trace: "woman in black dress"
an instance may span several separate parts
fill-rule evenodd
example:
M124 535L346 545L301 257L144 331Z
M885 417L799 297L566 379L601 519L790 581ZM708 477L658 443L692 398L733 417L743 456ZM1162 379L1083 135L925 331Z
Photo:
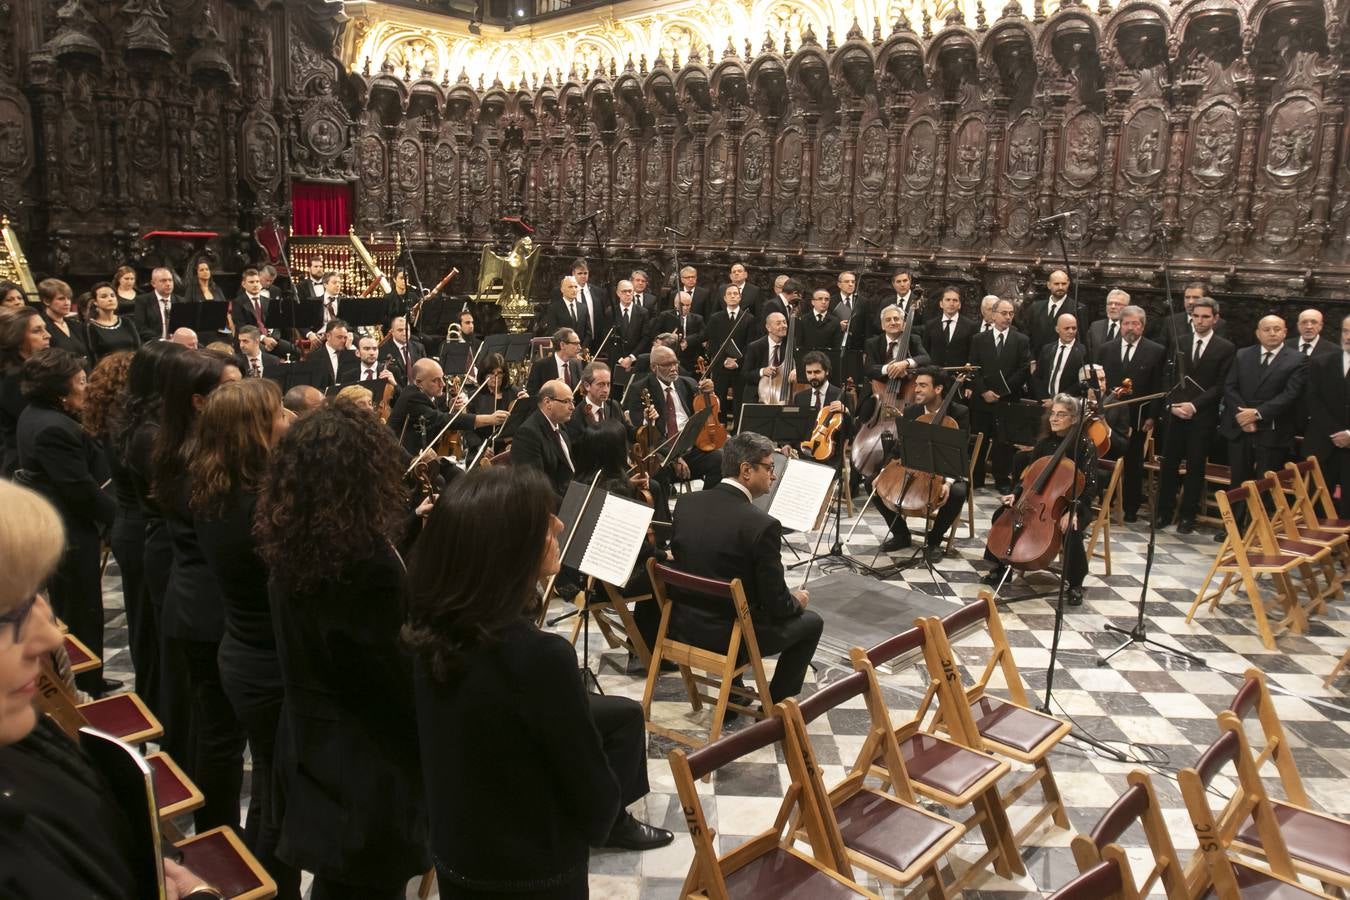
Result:
M84 328L77 318L72 317L72 292L70 286L60 279L48 278L38 284L39 297L43 306L42 315L51 337L51 346L65 350L77 358L88 368L89 351L85 341Z
M258 490L271 449L289 424L276 383L266 379L248 379L220 386L209 395L198 418L188 453L188 473L192 487L189 499L200 544L224 601L225 631L217 656L223 689L248 738L252 764L250 796L245 828L245 842L278 884L278 896L286 900L299 900L300 872L276 859L278 813L272 807L272 762L283 695L267 592L268 569L257 553L252 530Z
M131 266L122 265L116 270L111 281L118 300L118 311L119 315L131 316L134 311L136 297L139 293L136 283L136 272Z
M647 793L645 733L640 706L629 698L587 695L570 642L538 629L539 582L560 570L560 520L551 513L556 501L550 483L538 470L509 467L476 470L456 480L438 501L412 555L408 574L413 596L403 636L415 654L418 722L422 764L432 825L431 843L442 898L510 897L519 900L568 900L588 897L588 858L591 845L644 849L669 844L672 834L637 821L625 808ZM530 785L503 804L503 784Z
M80 427L79 420L86 396L87 378L81 362L64 350L49 347L27 360L22 369L22 390L29 403L20 416L17 431L19 466L15 479L37 490L59 510L66 533L66 551L48 586L53 607L70 629L96 656L103 657L103 614L100 563L101 538L113 525L116 508L114 499L100 487L109 479L106 463L98 443ZM96 671L79 676L76 684L93 695L102 695L102 674Z
M119 316L117 295L110 283L102 282L95 285L92 291L93 298L85 325L86 331L85 341L94 364L110 353L127 350L135 350L141 346L140 335L130 317Z
M1083 598L1083 584L1088 568L1084 544L1084 533L1092 518L1091 506L1098 492L1096 473L1098 456L1095 444L1083 433L1076 453L1078 470L1084 475L1083 488L1070 504L1063 556L1064 576L1068 583L1066 602L1071 606L1081 606ZM1076 433L1082 407L1079 399L1069 394L1060 393L1053 398L1048 414L1048 429L1025 458L1023 471L1038 459L1053 456L1062 443ZM982 580L985 584L997 585L1002 582L1006 569L986 547L985 559L996 564L994 570ZM1002 505L994 514L994 520L1005 514L1021 495L1022 487L1019 479L1012 493L1001 497ZM1064 457L1071 460L1074 456L1071 446Z
M22 364L29 358L50 345L50 334L40 313L32 307L22 306L16 309L0 309L0 477L10 478L18 465L16 436L18 419L27 402L23 397L20 384Z
M513 403L522 396L529 397L509 383L509 377L503 357L498 353L490 353L477 367L482 389L477 391L468 411L475 415L490 415L499 411L509 411ZM485 426L464 434L466 454L473 454L498 430L500 426ZM503 442L499 436L495 450L500 450ZM469 394L474 394L476 389L465 388Z
M219 587L204 557L189 507L188 451L198 410L216 386L242 378L234 362L212 352L191 350L162 360L160 426L153 445L151 491L166 524L171 544L171 560L161 614L161 693L177 724L176 744L186 750L184 768L206 796L205 805L193 814L198 832L225 824L238 828L243 755L246 737L221 687L217 655L224 628L224 612ZM188 712L186 741L180 715L185 703Z
M407 273L403 267L397 267L392 274L391 291L385 295L386 307L386 329L393 319L398 317L407 316L419 298L417 290L409 285Z
M344 401L324 405L293 423L274 449L259 497L255 524L259 554L270 569L269 596L285 695L274 763L277 787L284 800L278 853L285 862L316 874L312 900L402 898L407 881L430 867L410 663L398 642L406 605L405 572L394 545L404 527L407 490L396 436L368 412Z

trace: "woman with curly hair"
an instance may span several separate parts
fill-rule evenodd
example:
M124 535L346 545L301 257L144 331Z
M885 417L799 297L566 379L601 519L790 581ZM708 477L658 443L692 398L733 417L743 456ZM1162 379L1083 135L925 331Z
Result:
M113 498L100 488L108 478L106 463L97 442L80 428L79 420L85 405L87 381L82 363L64 349L48 348L27 359L22 369L22 390L29 403L19 418L17 437L20 468L15 479L37 490L58 509L66 532L66 550L48 586L53 607L70 629L96 656L102 656L104 627L100 568L101 536L112 526L116 508ZM77 676L79 688L100 697L104 687L100 671Z
M394 546L404 524L406 495L397 439L377 418L345 401L323 406L291 425L276 447L260 493L255 527L260 555L270 568L269 595L285 694L275 767L284 805L279 854L288 864L315 872L314 900L402 898L407 880L429 868L427 824L419 762L410 661L401 650L398 637L406 606L405 568Z
M21 306L14 309L0 309L0 477L11 477L18 464L16 437L17 421L26 404L20 386L22 364L31 356L50 345L50 336L41 313L31 307Z
M197 420L188 451L189 500L200 545L220 590L224 606L225 630L217 657L222 688L246 734L252 757L251 789L245 827L246 844L278 884L278 896L286 900L299 900L300 872L277 859L277 815L272 806L272 762L283 694L267 592L268 569L257 553L252 527L259 489L272 447L285 431L289 421L277 383L267 379L249 379L222 385L208 395Z

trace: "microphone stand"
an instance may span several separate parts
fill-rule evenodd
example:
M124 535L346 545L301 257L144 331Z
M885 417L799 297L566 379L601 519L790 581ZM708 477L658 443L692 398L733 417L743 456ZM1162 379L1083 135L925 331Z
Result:
M1110 659L1125 649L1138 645L1187 660L1197 665L1205 665L1198 655L1149 639L1145 623L1146 601L1154 561L1160 504L1155 493L1150 514L1145 567L1142 580L1136 620L1132 628L1126 629L1109 622L1105 624L1105 630L1125 636L1125 641L1097 661L1098 666L1105 666ZM1168 398L1179 386L1176 369L1179 336L1173 308L1174 303L1167 260L1171 257L1165 228L1160 233L1163 250L1163 273L1172 351L1166 355L1163 383L1173 385L1168 392ZM1170 410L1157 418L1164 422L1164 432L1171 428ZM1155 438L1158 434L1157 420L1155 420Z
M406 230L406 219L393 225L392 228L400 239L403 247L403 253L406 254L409 272L413 284L416 288L419 303L425 299L425 289L419 274Z
M291 268L287 251L288 238L284 237L278 243L278 258L288 275L288 281L291 293L291 301L289 311L288 322L292 339L298 339L298 327L296 323L300 301L295 273Z

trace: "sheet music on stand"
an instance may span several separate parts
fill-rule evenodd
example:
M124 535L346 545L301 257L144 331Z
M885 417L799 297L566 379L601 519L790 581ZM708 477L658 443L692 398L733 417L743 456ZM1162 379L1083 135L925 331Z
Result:
M596 489L585 483L575 482L570 485L559 514L564 523L564 549L562 562L584 574L621 588L629 581L655 510L646 505L615 494Z
M768 510L769 514L779 521L784 528L802 532L818 530L825 515L836 473L833 467L812 461L791 458L787 463Z

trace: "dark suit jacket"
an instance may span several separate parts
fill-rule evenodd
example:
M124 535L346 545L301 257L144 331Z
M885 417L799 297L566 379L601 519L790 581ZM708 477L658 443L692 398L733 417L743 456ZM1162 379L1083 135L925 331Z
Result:
M1256 426L1255 438L1259 446L1286 446L1291 443L1296 430L1298 401L1309 374L1307 360L1297 353L1282 349L1266 368L1259 365L1264 350L1258 343L1238 350L1230 367L1224 389L1224 411L1220 421L1220 431L1227 439L1236 440L1244 434L1235 419L1239 407L1255 408L1260 416Z
M410 660L398 639L407 604L404 569L392 547L373 546L373 555L363 560L334 560L334 578L294 585L277 572L269 583L270 603L285 696L273 772L286 799L281 835L291 862L306 869L349 883L387 883L407 878L430 867L426 803L423 790Z
M16 436L18 465L28 474L26 482L55 506L67 530L77 530L88 533L102 532L111 527L117 509L112 495L99 486L110 477L102 451L95 439L88 435L73 418L58 410L32 403L24 407L18 418Z
M941 367L960 366L969 362L971 342L978 330L977 323L959 315L952 330L952 339L948 342L943 324L945 316L940 313L926 320L921 331L925 346L928 350L933 365Z
M705 354L710 362L729 334L733 335L734 347L728 342L723 358L741 359L747 351L749 345L764 334L762 325L758 319L744 309L738 311L734 327L726 311L722 310L705 320L704 340ZM713 367L713 372L721 367L720 362ZM736 378L742 377L737 373Z
M530 466L540 470L548 477L560 502L565 494L574 474L573 465L568 462L554 435L552 426L541 411L536 409L516 430L512 443L511 463L515 466ZM560 429L560 433L566 441L566 429ZM569 450L575 463L575 454L569 443Z
M160 339L164 326L162 314L156 295L152 290L137 296L134 301L134 308L133 319L144 342ZM184 302L182 297L174 294L171 299L172 305Z
M77 319L73 318L67 319L67 326L70 331L70 336L60 332L45 310L40 314L50 335L50 347L65 350L89 367L93 365L86 339L87 334L85 326Z
M830 353L837 353L841 335L841 327L839 318L831 312L827 312L823 323L817 321L814 310L807 310L798 320L797 328L800 335L799 346L803 352L814 350Z
M407 386L409 379L409 371L412 365L426 356L424 345L419 341L410 339L406 344L409 360L406 369L395 342L391 338L380 347L378 359L382 368L387 363L390 370L400 385Z
M1317 343L1312 347L1311 354L1312 358L1325 354L1337 354L1341 352L1340 346L1333 341L1329 341L1325 333L1318 337ZM1285 348L1301 354L1300 347L1302 343L1302 336L1296 335L1286 340Z
M710 489L684 495L675 508L671 548L676 568L716 580L740 579L756 626L770 626L799 616L803 610L786 585L780 547L782 528L778 521L751 504L737 488L721 483ZM676 594L676 605L671 617L678 634L692 640L709 631L720 637L734 617L734 609L729 602L702 603Z
M597 340L604 335L597 335L593 336L589 334L589 324L584 323L580 302L577 303L578 315L575 319L569 312L567 305L561 298L551 301L547 310L545 319L547 328L550 334L564 327L571 328L576 331L584 344L588 345L592 339Z
M883 362L889 362L886 351L889 340L885 334L879 334L867 340L864 349L864 375L872 380L886 381L887 377L883 370ZM924 346L917 328L910 332L908 352L899 359L913 358L915 368L928 365L931 360Z
M1036 371L1031 375L1032 398L1040 400L1050 399L1049 383L1060 344L1057 339L1042 348L1036 356ZM1078 373L1087 358L1087 351L1081 341L1075 341L1062 364L1062 371L1059 382L1060 389L1072 392L1072 387L1078 385Z
M978 408L987 406L981 396L986 389L998 393L1003 400L1020 399L1024 394L1028 379L1031 358L1030 341L1026 335L1010 328L1006 334L1002 353L996 352L995 331L979 333L972 339L970 364L981 367L972 380L972 406ZM994 375L999 372L1011 393L1004 393L1002 381Z
M628 323L624 323L620 306L616 304L614 311L613 324L614 332L607 348L602 348L607 355L612 370L616 370L615 374L621 374L623 369L616 369L617 361L629 355L637 356L649 350L651 345L648 312L635 302L630 309L630 319Z
M842 442L853 435L856 425L856 421L850 408L848 398L844 396L842 388L829 382L824 397L824 405L827 406L837 400L842 401L844 405L844 420L836 434L836 450L842 449ZM798 392L792 397L792 405L799 409L813 409L814 390L808 385L805 389Z
M359 361L355 351L348 349L341 351L338 356L337 376L335 379L331 362L331 358L326 346L320 345L304 362L308 383L321 390L325 389L334 385L356 380L359 372Z
M757 402L756 396L760 378L760 370L770 365L771 358L768 335L755 339L748 347L740 368L745 401ZM784 338L782 345L782 359L786 364L791 354L790 347Z
M425 446L424 441L432 441L453 417L455 430L471 430L473 426L473 415L467 412L452 416L440 408L419 387L411 386L402 389L392 406L388 424L408 452L415 454L423 450Z
M692 370L697 359L705 350L705 321L700 314L692 312L684 318L683 330L681 326L681 317L673 310L665 310L656 318L648 336L648 348L656 335L662 333L683 331L687 345L687 349L676 351L682 366Z
M281 359L265 351L260 352L262 377L277 379L281 378L279 367L283 365ZM249 359L236 351L235 362L244 378L250 377ZM283 391L287 388L283 384Z
M708 286L696 284L691 294L691 312L701 315L706 323L715 312L726 309L721 294L715 296L713 292ZM673 306L673 293L668 298L667 306ZM682 284L676 292L683 290Z
M843 308L841 295L837 289L832 291L829 309L842 321L848 321L846 337L846 350L861 351L867 339L880 332L879 308L874 301L857 291L851 297L851 307Z
M572 416L562 427L566 433L569 441L569 449L574 453L573 461L577 468L577 473L583 475L594 471L597 465L591 458L591 451L586 445L586 439L589 432L599 426L589 416L589 406L584 396L578 396L577 403ZM606 420L613 419L622 422L624 411L616 398L612 397L604 404ZM630 444L633 440L634 428L624 422Z
M890 290L872 300L878 317L877 326L879 331L879 315L881 310L890 305L895 305L901 308L902 314L907 313L910 307L916 300L920 299L919 294L913 290L903 299ZM926 325L932 314L927 307L921 306L915 309L914 320L916 327Z
M551 355L535 361L532 365L526 383L525 390L532 396L537 396L541 387L547 382L558 378L558 370L555 356ZM572 373L574 387L580 383L583 367L580 358L575 358L569 361L568 366Z
M1031 349L1034 354L1047 343L1058 339L1054 321L1049 314L1049 298L1034 302L1029 308L1026 317L1026 332L1031 341ZM1067 313L1078 316L1079 309L1071 294L1066 296L1061 302L1054 318Z
M665 432L665 421L666 405L664 388L655 374L648 373L628 390L627 411L632 422L642 424L645 419L641 395L644 389L648 391L653 405L659 414L654 424L661 435L663 440L671 436ZM693 401L698 392L697 383L691 377L679 376L672 383L673 392L677 395L686 412L691 416L694 414Z
M1307 362L1308 375L1304 395L1308 418L1304 434L1303 451L1306 457L1315 457L1324 462L1330 460L1337 450L1331 440L1331 435L1350 428L1350 386L1342 372L1342 354L1314 354Z
M1149 337L1162 344L1166 347L1172 345L1172 327L1168 320L1175 320L1177 335L1183 340L1192 333L1190 324L1189 313L1179 312L1166 317L1153 318L1148 321L1152 324L1157 323L1147 333ZM1227 338L1227 321L1220 319L1215 322L1212 333L1220 337Z
M1091 354L1095 354L1096 350L1108 341L1107 334L1108 319L1104 317L1092 322L1088 327L1085 335L1080 322L1080 339L1084 340ZM1119 328L1117 323L1116 337L1119 338Z
M1161 345L1144 337L1137 342L1128 367L1122 360L1123 341L1119 339L1105 344L1096 351L1092 362L1103 367L1106 375L1106 389L1112 390L1120 386L1125 377L1132 381L1132 394L1137 397L1158 392L1162 386L1165 351ZM1106 412L1106 419L1112 427L1123 433L1146 419L1155 418L1160 407L1160 400L1154 400L1143 404L1117 407Z
M1177 370L1184 377L1190 377L1205 390L1199 397L1192 401L1196 408L1196 415L1192 420L1206 423L1208 428L1213 428L1219 417L1219 402L1222 397L1227 374L1237 351L1232 342L1213 334L1206 340L1203 355L1197 364L1191 361L1194 336L1189 329L1182 335Z
M245 292L241 291L230 301L230 316L236 331L243 326L250 325L257 327L266 324L259 321ZM259 301L265 319L270 312L271 299L267 296L260 294Z
M749 310L762 318L767 313L763 306L765 300L764 294L758 286L746 281L741 288L741 308ZM718 286L716 293L718 307L724 309L725 305L722 300L726 286L731 282L727 282Z

